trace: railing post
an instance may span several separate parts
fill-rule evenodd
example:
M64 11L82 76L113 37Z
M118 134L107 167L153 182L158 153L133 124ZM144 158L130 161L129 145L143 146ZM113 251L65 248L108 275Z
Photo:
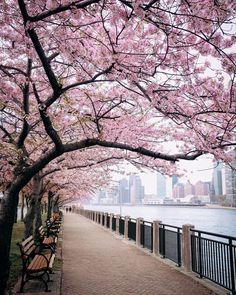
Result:
M235 282L235 278L234 263L234 258L235 260L233 253L233 247L232 238L230 238L229 241L229 253L230 263L230 267L231 283L231 288L232 294L236 294Z
M100 212L100 225L102 226L103 212Z
M108 212L104 213L104 217L105 215L104 220L104 226L106 229L107 225L107 219L108 213L106 213Z
M141 223L143 223L143 218L137 218L136 221L136 244L139 246L141 246Z
M110 215L110 229L112 232L112 221L114 217L114 214L112 212Z
M191 271L192 268L191 263L191 233L190 229L194 229L194 226L189 224L186 224L182 226L182 252L183 266L186 272L187 271Z
M160 220L156 220L154 221L153 222L153 252L155 256L160 256L160 248L159 250L160 245L159 242L160 244L159 235L160 235L159 232L161 222Z
M127 240L128 238L128 224L130 217L131 216L125 216L125 221L124 232L124 236Z
M97 217L96 222L99 223L99 216L100 212L97 212Z
M116 233L119 234L119 224L121 216L120 215L116 215Z

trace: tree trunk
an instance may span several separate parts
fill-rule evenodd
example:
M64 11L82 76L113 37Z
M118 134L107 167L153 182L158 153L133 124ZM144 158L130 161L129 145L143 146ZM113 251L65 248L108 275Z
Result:
M50 191L48 193L48 201L47 216L48 221L49 220L51 216L52 206L53 193Z
M0 261L0 294L5 294L9 275L10 265L9 257L13 225L14 223L15 213L18 203L19 195L18 197L19 192L15 191L11 188L8 188L5 192L2 200L0 204Z
M42 224L42 212L41 207L42 209L41 202L42 198L40 196L36 201L35 207L35 211L34 228L34 236L35 240L38 240L39 239L39 235L37 230Z
M31 235L33 235L33 223L35 215L35 201L36 203L35 197L33 194L29 203L29 207L25 216L24 221L25 226L24 235L24 239L28 238Z
M32 181L33 187L32 195L30 201L30 206L24 219L25 226L24 237L25 239L29 237L31 235L35 235L35 220L36 216L38 213L38 200L40 199L41 202L41 179L38 173L33 177ZM39 212L40 217L41 216L41 212Z
M25 201L25 197L23 193L21 195L21 221L24 221L24 213Z
M44 212L47 213L47 202L44 202Z
M53 202L53 212L58 213L59 213L59 196L57 196Z
M14 223L17 223L18 215L18 205L15 209Z

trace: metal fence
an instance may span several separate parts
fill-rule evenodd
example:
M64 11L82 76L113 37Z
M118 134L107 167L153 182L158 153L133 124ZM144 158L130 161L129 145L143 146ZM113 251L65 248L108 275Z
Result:
M124 235L125 227L125 220L121 217L120 216L119 223L119 233L122 235Z
M143 221L140 226L141 226L140 241L141 245L145 248L149 249L151 252L153 249L153 223L151 222Z
M102 214L102 224L104 227L105 223L105 216L106 215Z
M110 226L110 217L111 216L107 215L106 227L109 228Z
M130 219L128 222L128 238L132 240L136 241L136 220L134 219Z
M236 294L236 288L235 290L236 280L236 238L228 236L212 233L196 230L191 230L192 234L191 237L192 271L198 273L201 278L206 278L223 287L229 290L234 294Z
M116 219L113 215L112 220L112 230L115 231L116 231Z
M175 262L179 266L181 266L181 239L182 233L181 235L182 228L165 224L161 224L161 226L159 230L159 244L160 254L161 254L163 258L167 258Z

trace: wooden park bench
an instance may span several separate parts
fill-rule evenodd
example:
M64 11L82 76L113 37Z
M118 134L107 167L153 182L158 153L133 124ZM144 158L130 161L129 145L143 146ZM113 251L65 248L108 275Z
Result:
M57 236L60 230L61 222L62 221L56 220L51 219L46 221L47 235L48 236L52 235Z
M39 246L35 244L33 236L27 237L27 239L20 243L17 243L20 249L22 261L22 273L21 284L19 292L23 292L24 285L30 280L41 280L44 284L45 288L45 292L49 292L48 285L50 278L49 274L52 273L52 268L55 257L55 254L50 250L46 252L39 252Z
M44 226L40 226L37 230L38 232L41 249L47 249L47 248L51 249L53 253L55 252L56 248L57 240L58 240L57 236L53 235L51 235L47 236L43 227Z

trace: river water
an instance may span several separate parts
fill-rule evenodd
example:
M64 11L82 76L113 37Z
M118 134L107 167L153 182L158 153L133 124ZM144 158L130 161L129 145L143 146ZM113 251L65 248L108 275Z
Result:
M236 210L232 209L200 207L182 207L177 206L173 207L169 206L114 206L92 205L84 205L84 208L90 210L105 212L117 214L121 214L121 216L129 216L133 218L142 217L145 221L161 220L162 223L181 227L184 224L190 224L194 225L196 230L202 230L215 233L233 236L236 237Z

